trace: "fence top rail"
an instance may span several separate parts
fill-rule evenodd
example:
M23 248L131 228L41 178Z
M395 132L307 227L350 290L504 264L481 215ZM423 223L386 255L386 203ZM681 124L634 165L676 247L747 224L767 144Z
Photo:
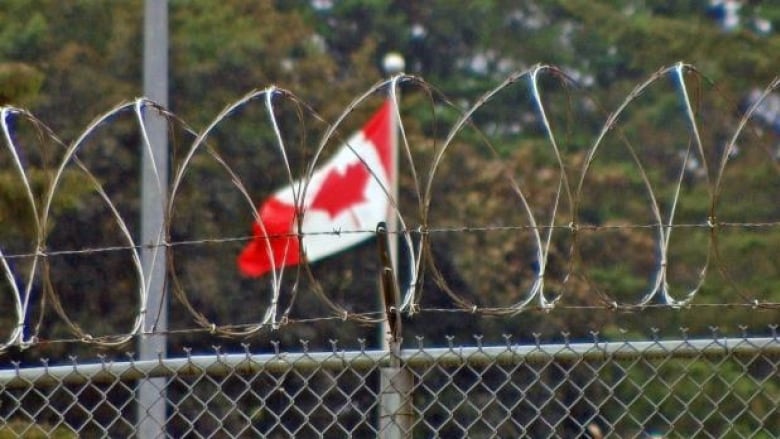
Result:
M346 367L361 369L390 366L392 356L388 351L370 350L312 352L253 354L247 348L247 352L234 354L189 355L181 358L162 358L154 360L116 362L104 360L92 363L80 363L74 358L71 365L22 367L16 362L11 369L0 370L0 388L28 387L32 383L41 386L60 383L77 384L89 381L94 382L130 381L145 378L208 374L216 376L223 376L231 373L282 372L292 369L342 369ZM706 356L748 355L760 352L766 355L780 355L780 338L776 336L755 338L726 338L641 341L589 342L519 345L509 343L498 346L472 346L436 348L421 347L401 350L400 362L412 368L434 363L444 365L491 363L497 362L510 364L524 362L565 361L630 360L638 358L688 358Z

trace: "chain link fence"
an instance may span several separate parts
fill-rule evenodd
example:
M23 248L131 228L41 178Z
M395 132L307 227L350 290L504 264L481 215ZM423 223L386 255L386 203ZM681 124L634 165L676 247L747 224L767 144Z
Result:
M141 437L137 425L150 422L169 437L231 438L236 437L472 437L732 437L771 438L780 433L780 340L774 332L772 337L630 342L604 342L516 345L508 337L503 345L435 348L404 349L398 357L382 351L342 351L334 344L332 352L277 352L270 354L221 354L146 361L79 363L31 368L13 367L0 371L0 437ZM141 381L152 382L166 406L165 420L146 419L143 408L138 409L137 388Z

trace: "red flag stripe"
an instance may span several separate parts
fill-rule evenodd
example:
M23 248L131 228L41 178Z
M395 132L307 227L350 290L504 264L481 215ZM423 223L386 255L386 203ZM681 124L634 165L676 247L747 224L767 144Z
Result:
M385 174L391 182L395 177L392 173L392 132L393 126L392 122L393 118L393 106L392 101L386 100L374 116L367 122L362 131L365 137L373 143L379 155Z
M365 165L380 165L384 175L376 175L385 185L393 181L392 150L393 106L391 101L386 101L361 130L362 137L352 137L350 146L360 157L348 151L345 144L328 163L314 173L303 208L307 210L302 227L305 231L344 230L344 226L349 226L373 224L384 219L389 204L384 193L378 194L377 186ZM302 259L299 241L295 234L296 208L292 204L292 188L288 186L267 199L260 207L259 214L263 227L256 223L253 227L253 239L243 250L236 260L241 274L252 277L260 277L275 268L299 264ZM372 235L345 234L340 236L311 236L303 242L310 261L335 253L367 238ZM365 197L372 196L373 200Z

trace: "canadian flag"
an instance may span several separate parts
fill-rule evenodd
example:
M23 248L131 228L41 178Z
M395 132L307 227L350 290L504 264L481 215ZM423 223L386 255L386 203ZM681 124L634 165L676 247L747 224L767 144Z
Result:
M246 276L259 277L273 269L302 263L305 252L307 262L313 262L348 248L372 236L370 233L350 233L359 231L374 230L378 222L386 220L391 204L388 198L394 179L393 152L394 118L392 101L387 100L358 133L353 134L326 163L312 174L304 197L296 208L295 191L301 196L304 180L298 180L274 193L258 209L262 226L258 223L253 224L253 238L237 257L239 271ZM301 228L304 251L299 248L297 220L296 212L303 212Z

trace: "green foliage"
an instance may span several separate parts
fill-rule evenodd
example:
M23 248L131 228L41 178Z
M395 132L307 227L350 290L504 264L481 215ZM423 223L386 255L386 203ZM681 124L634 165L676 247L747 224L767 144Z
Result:
M774 404L761 396L772 394L772 389L780 390L769 377L771 372L761 360L738 356L725 360L718 358L708 358L661 360L645 360L627 365L627 372L604 368L602 377L609 381L620 378L613 391L620 401L634 401L630 408L630 417L610 419L619 435L629 435L631 431L640 428L659 431L673 431L680 434L693 434L701 429L721 434L748 435L756 431L758 419L770 419ZM625 412L611 410L609 402L605 409L609 418ZM743 412L745 400L751 408L749 412ZM728 397L723 397L725 388L730 389ZM642 397L636 397L641 390Z
M288 89L330 121L358 94L385 75L378 69L387 50L404 53L408 72L419 75L438 88L430 93L405 85L402 109L420 175L425 175L438 146L459 113L440 100L440 93L462 110L511 74L539 62L557 65L578 84L567 82L558 73L542 79L540 88L570 183L575 187L587 152L610 112L658 68L682 60L696 65L719 86L687 76L709 166L709 175L685 175L676 221L704 223L713 209L720 220L774 221L778 216L777 170L766 154L774 146L773 133L756 133L740 143L744 152L729 163L717 206L708 202L723 143L737 123L736 101L753 87L761 87L779 72L777 35L760 36L746 28L727 34L706 14L706 1L673 3L588 1L518 2L506 0L397 2L384 0L325 2L317 9L308 1L170 1L171 109L197 130L205 126L221 108L249 91L274 85ZM89 120L119 102L141 94L142 2L8 0L0 13L0 102L27 106L67 142L77 136ZM431 225L529 225L515 182L542 223L569 224L574 209L565 193L556 218L547 218L561 170L524 78L492 98L455 139L437 172ZM663 215L668 215L682 161L678 153L693 144L677 84L664 77L635 99L607 134L584 182L578 220L593 226L653 223L645 177L652 187ZM521 300L535 273L530 233L503 233L436 236L439 267L468 303L506 305ZM174 210L172 239L196 239L243 235L249 231L249 210L230 177L203 149L194 156ZM209 147L235 171L256 203L287 180L262 103L256 100L229 117L209 138ZM596 231L577 237L587 253L577 267L624 300L640 296L657 266L657 237L652 230ZM221 320L256 321L267 299L267 286L235 277L233 260L238 244L217 255L205 248L172 250L186 283L203 287L193 300ZM80 152L136 233L139 135L130 123L111 120L111 129L97 133ZM702 296L721 301L740 297L733 286L748 279L776 279L778 269L771 256L776 234L722 233L715 249L734 260L714 260ZM76 172L68 175L58 198L50 245L62 248L72 244L62 236L92 227L111 237L116 227L101 200ZM374 247L368 244L338 262L326 261L313 268L344 301L374 310L374 278L360 274L374 270ZM300 105L279 98L276 115L288 144L293 169L299 174L326 126ZM4 162L0 171L0 236L31 233L28 209L16 172ZM551 247L550 294L566 293L577 303L598 304L586 279L566 279L572 237L557 231ZM676 267L671 280L692 283L705 259L708 234L677 231L671 253ZM173 168L178 170L192 137L176 129L172 134ZM780 25L780 7L750 4L743 10ZM402 176L403 210L415 213L417 200L410 175ZM773 301L778 288L771 280L749 284L750 295ZM452 303L429 278L424 299L442 306ZM29 171L37 196L50 175L34 162ZM321 303L298 295L296 313L322 313ZM582 331L626 323L616 316L583 323ZM371 110L369 104L355 110L342 134L357 126ZM103 297L84 307L84 327L102 306ZM191 317L184 312L175 315L174 324L191 327ZM73 282L64 289L76 298L80 288L93 288ZM441 333L441 328L412 324L409 329ZM481 328L499 333L505 329L491 321ZM737 313L724 324L744 323L745 315ZM362 292L356 297L344 297L342 286ZM224 291L235 291L235 301L221 300ZM119 273L126 260L102 272ZM340 333L351 339L352 327ZM557 322L571 321L563 312ZM94 246L101 240L88 234Z
M7 244L21 240L33 241L37 235L35 224L41 218L35 218L26 189L18 175L12 171L0 172L0 225L0 239L3 243ZM84 200L84 196L93 190L92 184L81 171L69 170L64 173L59 186L58 196L54 199L53 208L54 212L66 212L79 210ZM43 196L49 189L53 179L53 174L51 170L28 169L28 178L36 207L41 210ZM56 213L50 225L56 223Z
M32 101L39 91L44 79L43 74L32 66L22 63L0 63L0 105L7 105L12 104L21 107Z
M22 61L27 60L34 60L40 53L48 28L47 19L39 7L41 2L32 2L21 0L8 0L3 3L3 8L0 12L0 21L4 22L0 33L0 60L14 59Z
M588 151L608 117L634 88L660 68L682 60L694 65L718 86L694 75L686 77L701 133L709 172L685 173L675 222L705 224L711 214L719 221L759 222L780 220L780 175L774 158L778 135L755 123L738 142L741 152L728 163L714 206L709 201L723 146L737 124L739 98L780 74L780 34L759 35L745 27L727 34L706 13L706 0L674 2L564 0L536 2L506 0L338 1L317 10L310 1L170 0L171 110L200 131L220 109L249 91L275 85L292 91L328 122L356 96L385 75L378 69L387 50L399 51L406 57L407 69L435 86L430 95L409 85L403 88L402 114L420 175L425 176L444 136L460 113L512 73L541 62L559 66L576 84L554 74L541 80L540 88L570 183L575 187ZM635 99L608 132L585 178L577 221L595 228L578 232L579 260L570 266L572 236L566 228L575 211L565 193L555 218L549 218L561 170L524 79L503 90L473 116L470 124L454 139L437 172L429 227L475 226L476 231L432 234L432 249L445 286L428 276L423 286L423 307L450 308L453 302L445 290L479 306L507 306L523 300L537 273L532 235L525 230L486 232L479 227L530 225L517 189L521 189L539 223L556 225L545 284L550 295L564 294L567 305L603 305L603 298L635 303L659 268L657 229L627 227L654 223L645 177L652 187L663 217L667 219L682 164L680 154L695 145L682 106L679 85L664 76ZM119 102L141 95L142 1L4 0L0 12L0 105L26 106L68 143L77 137L89 121ZM777 324L776 310L700 308L626 313L568 310L484 320L455 313L418 316L405 322L408 341L418 334L440 343L449 333L469 342L480 331L493 342L504 333L556 335L564 328L576 339L598 330L606 338L624 338L621 328L646 337L648 327L658 327L661 335L676 334L683 325L693 334L710 333L708 327ZM778 302L780 234L773 228L720 228L713 248L709 248L710 229L674 230L667 282L677 298L698 281L702 265L710 263L697 303L721 303L755 299ZM653 378L651 368L634 367L612 391L630 400L633 382L652 382L633 407L599 407L605 419L642 419L654 412L684 430L698 431L685 412L720 411L738 420L730 427L712 415L705 428L738 434L751 430L750 420L736 412L735 401L720 401L724 385L748 401L758 385L777 389L775 381L759 379L762 366L748 363L671 360ZM129 252L51 258L51 278L69 315L82 327L99 335L127 330L137 308ZM269 299L268 281L239 279L233 261L241 243L171 247L178 280L195 307L220 324L259 322ZM249 232L251 213L231 177L204 149L195 153L175 204L171 241L243 236ZM208 147L232 168L256 203L288 180L262 102L257 100L231 115L208 139ZM47 232L51 249L71 249L120 245L118 227L83 172L67 169ZM115 118L77 153L91 168L137 237L139 136L132 123ZM371 242L312 267L327 296L355 312L376 311L376 249ZM24 247L35 234L26 192L5 154L0 161L0 241L4 252ZM337 320L293 325L249 340L257 347L279 338L283 349L308 338L311 349L328 348L330 339L378 341L375 329ZM295 173L299 175L326 126L301 105L279 98L274 102ZM305 279L297 286L293 317L321 317L328 313ZM37 204L51 179L51 162L32 154L26 166ZM26 429L28 437L73 437L72 431L20 422L0 428L0 438ZM411 227L418 225L416 193L409 171L401 179L401 206ZM780 7L768 2L745 2L744 15L759 14L780 30ZM212 339L199 334L171 338L170 353L180 354L182 345L211 352ZM178 169L193 137L176 127L172 131L172 169ZM47 307L42 332L48 338L72 336ZM171 328L193 328L193 318L180 303L172 299ZM356 110L341 135L360 125L371 109L369 104ZM750 400L752 414L769 418L773 408L767 400ZM54 358L75 354L79 348L56 343L46 354ZM3 334L10 328L9 287L3 287ZM285 272L285 291L291 291L294 272ZM226 351L240 342L224 340Z
M15 439L19 438L24 439L69 439L76 438L79 436L66 425L51 426L39 424L34 424L21 420L14 420L0 428L0 439Z

